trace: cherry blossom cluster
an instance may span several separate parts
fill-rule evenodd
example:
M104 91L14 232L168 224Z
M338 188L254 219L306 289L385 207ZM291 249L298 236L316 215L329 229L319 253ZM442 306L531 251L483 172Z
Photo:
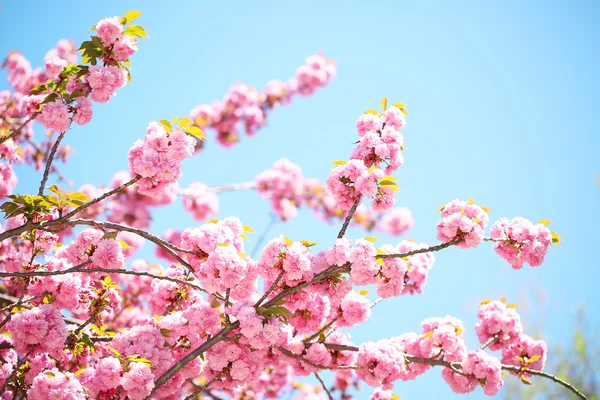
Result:
M444 206L441 210L441 220L437 226L437 237L442 243L457 242L458 247L465 249L472 247L476 247L484 238L484 230L489 220L487 213L482 206L475 205L472 200L466 201L455 199Z
M495 252L511 264L514 269L520 269L526 263L534 267L542 264L548 249L553 241L552 232L542 223L534 224L530 221L522 217L517 217L510 220L504 218L497 221L493 224L490 232L491 238L498 240L494 245Z
M324 219L345 221L337 239L314 252L315 242L292 240L280 234L266 243L256 259L245 253L246 234L253 231L234 216L178 230L167 230L162 239L149 232L152 207L173 203L178 193L196 221L204 221L219 210L215 191L198 181L182 191L177 185L182 160L192 155L202 125L217 130L220 143L230 145L236 141L238 125L244 124L247 135L264 125L268 109L290 101L293 95L310 95L336 75L333 65L321 56L311 56L289 82L270 81L263 94L243 85L234 86L222 102L193 110L194 124L187 118L151 122L144 137L129 150L129 171L117 171L108 187L85 184L76 193L63 191L55 185L47 188L53 195L43 195L46 178L41 181L40 195L11 196L0 208L8 217L0 228L0 274L6 306L0 310L0 397L26 399L172 399L198 395L242 399L279 398L296 395L298 399L332 398L331 390L346 400L362 382L374 388L371 399L395 399L392 390L398 381L414 380L436 366L454 393L470 393L480 386L486 395L496 395L503 385L502 371L510 371L526 383L545 367L547 344L526 335L515 304L488 300L481 302L475 332L481 345L475 352L466 346L463 322L451 316L423 319L420 331L354 345L349 333L339 331L368 321L377 302L392 297L423 292L435 260L433 252L455 245L465 249L483 242L488 210L469 201L455 200L444 206L437 232L441 244L433 246L408 240L375 246L373 236L352 240L343 236L350 223L396 235L404 234L415 224L409 209L393 207L394 178L386 175L402 166L404 107L400 102L388 107L385 98L382 113L369 110L356 123L360 138L349 162L338 161L325 184L303 177L301 168L284 158L257 177L255 186L284 222L292 219L304 204ZM46 70L32 71L26 59L14 52L6 63L15 94L0 94L7 107L1 118L3 131L34 117L48 129L64 133L72 121L87 123L91 117L91 101L106 102L126 80L130 57L137 49L137 37L146 37L142 27L129 24L142 13L130 11L123 17L102 19L93 29L98 34L81 46L83 65L74 66L74 48L64 41L46 56ZM522 218L496 221L491 231L495 250L515 267L541 264L551 243L560 240L543 219L537 226ZM0 136L0 174L4 195L10 194L16 181L10 165L31 157L19 147L33 136L29 127L13 137ZM157 257L169 261L165 266L133 257L146 239L157 246ZM323 371L333 370L333 386L294 383L294 379ZM365 285L373 285L379 299L373 302ZM371 198L370 208L359 203L362 197ZM502 352L497 358L486 351Z
M82 65L76 65L76 49L71 41L62 40L45 55L43 68L32 69L30 62L19 52L10 52L1 66L7 70L7 78L15 93L0 91L0 192L0 198L10 195L16 186L16 178L11 164L25 162L33 164L38 170L46 160L45 147L38 145L33 138L32 118L51 132L62 133L66 132L73 122L83 126L92 120L92 101L103 103L107 102L116 94L116 90L126 85L129 78L129 58L138 50L137 38L146 36L144 29L140 26L128 24L142 14L131 10L123 17L115 17L101 20L95 27L99 36L92 36L91 41L84 42L79 49L82 53ZM58 148L58 157L64 161L71 149L65 146Z
M241 83L237 83L231 87L222 100L196 106L190 113L190 117L199 128L210 128L216 131L218 142L225 147L230 147L239 141L240 137L238 130L242 126L246 134L252 136L262 127L266 124L267 112L276 106L289 103L295 95L308 96L313 94L316 89L326 86L336 74L334 63L321 55L312 55L307 58L305 64L297 68L295 76L286 81L272 80L267 83L263 91L259 91L252 87Z
M397 170L403 163L403 156L404 144L403 135L399 132L406 124L404 115L405 111L401 102L387 108L387 100L384 98L383 102L384 112L380 113L374 110L370 110L360 116L356 123L356 127L360 138L351 156L351 159L362 160L367 167L374 165L381 168L382 164L386 164L385 173L390 174Z
M193 154L195 139L179 129L168 131L160 124L152 121L147 128L144 141L138 140L129 151L129 165L132 176L138 175L142 177L137 184L140 193L153 197L160 197L172 190L172 186L181 175L180 166L182 160Z
M363 196L373 199L372 206L373 210L381 211L390 210L393 206L395 201L394 196L394 191L391 187L383 185L384 171L373 166L368 168L362 160L351 159L348 163L342 161L331 171L327 181L328 188L330 189L339 207L343 210L348 210Z
M277 161L272 169L267 170L258 175L255 179L257 189L263 198L270 199L273 211L284 221L288 221L295 217L300 206L305 205L312 210L318 218L329 221L333 219L344 219L347 215L348 208L344 209L334 195L328 184L324 185L317 180L303 177L301 167L284 158ZM352 223L360 226L369 231L376 230L400 237L414 226L414 219L409 209L402 207L393 208L386 213L387 205L380 209L384 202L379 203L384 198L377 198L374 206L374 210L361 204L352 216ZM389 187L384 187L379 190L388 195L394 190Z
M302 171L299 166L286 159L281 159L274 163L273 169L267 170L262 173L255 178L257 189L261 196L270 200L274 211L284 222L295 217L297 213L297 208L299 204L303 203L304 182L303 181Z
M200 182L195 182L188 187L185 191L182 200L184 209L192 214L195 220L200 222L208 220L209 218L217 213L219 209L219 200L217 195L213 192L209 190L208 186Z

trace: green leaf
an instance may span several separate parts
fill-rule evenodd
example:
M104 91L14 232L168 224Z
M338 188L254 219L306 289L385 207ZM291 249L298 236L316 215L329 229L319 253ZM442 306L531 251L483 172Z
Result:
M385 111L387 108L388 102L387 97L383 97L382 100L382 109L385 113Z
M70 203L68 204L73 206L78 207L89 202L90 201L88 197L84 193L80 192L73 192L75 193L71 193L67 194L67 201Z
M128 244L128 243L121 239L117 239L117 241L121 246L124 249L129 249L133 247Z
M332 163L337 166L344 165L346 164L346 161L342 160L337 160Z
M159 120L158 122L164 127L167 132L171 132L173 129L173 127L170 121L166 120Z
M561 239L559 235L554 232L551 232L552 240L553 243L560 247L560 241Z
M195 126L189 126L184 129L184 131L187 133L195 137L200 140L204 140L205 138L203 131L199 127Z
M124 16L124 17L128 23L132 22L143 14L144 13L139 11L133 10L129 10Z
M193 122L189 118L185 117L184 117L179 120L179 126L183 128L184 127L186 127L192 125Z
M119 360L123 360L123 358L119 352L115 349L109 345L106 345L106 346Z
M75 90L71 95L72 100L73 99L78 97L85 96L85 93L83 91L79 90Z
M167 337L169 336L171 332L173 332L174 331L164 328L160 328L160 332L163 337Z
M372 114L380 116L382 114L379 111L371 109L364 111L364 114Z
M259 307L257 311L258 311L258 313L266 317L274 315L276 315L291 316L292 314L289 310L282 306L276 306L278 307L267 308Z
M301 240L300 243L307 247L309 247L313 246L317 244L316 242L311 242L307 240Z
M123 32L131 36L136 36L142 38L146 38L147 34L145 30L142 26L136 25L131 25Z
M46 97L40 104L44 104L52 102L56 100L59 96L57 93L52 93L47 96Z
M538 220L538 224L541 224L545 226L549 225L551 221L547 219L543 219L539 221Z
M250 226L243 224L243 231L246 232L251 233L255 231L250 227Z

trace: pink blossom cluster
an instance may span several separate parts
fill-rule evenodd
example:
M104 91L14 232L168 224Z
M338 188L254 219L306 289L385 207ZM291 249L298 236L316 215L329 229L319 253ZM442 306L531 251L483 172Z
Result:
M395 236L400 236L412 229L415 222L411 212L407 207L396 207L383 215L377 225L377 229Z
M46 352L56 355L62 352L63 345L67 337L67 331L65 323L59 310L51 305L43 304L38 307L33 308L29 310L22 311L14 315L6 325L6 330L12 334L13 344L18 353L22 354L26 353L33 348L41 352Z
M407 271L404 277L404 288L402 294L409 294L422 293L427 282L429 271L433 266L435 262L435 258L432 252L425 252L409 256L407 262ZM397 248L398 253L404 253L418 249L426 248L430 247L425 243L418 243L409 240L405 240L398 243Z
M313 94L316 89L326 86L335 75L336 71L333 62L320 55L314 55L307 58L305 65L298 67L295 77L291 78L286 82L275 80L269 81L262 92L240 82L232 86L221 101L214 101L212 105L204 104L197 106L191 110L190 117L198 127L203 128L209 127L217 132L217 140L223 147L230 147L239 141L238 125L243 125L246 135L254 135L259 129L265 125L268 111L281 104L289 103L294 95L307 96Z
M219 209L219 200L216 194L210 190L208 186L200 182L195 182L186 189L182 198L183 206L185 210L191 213L195 220L201 222L206 220L217 213Z
M10 163L6 163L0 162L0 199L12 194L12 193L16 186L18 181L17 177Z
M138 44L135 36L128 34L123 25L120 17L104 18L95 25L98 36L108 52L110 52L110 59L114 61L127 61L138 49Z
M107 213L107 217L109 221L125 224L132 227L143 229L150 227L151 206L156 206L165 205L173 203L176 199L178 191L178 184L176 182L163 187L162 193L157 193L152 197L141 194L139 190L134 186L129 186L122 190L116 195L111 197L111 200L105 205ZM111 188L115 189L125 184L131 180L132 176L129 172L123 171L118 171L113 177L111 181Z
M483 344L491 340L491 343L487 346L492 350L500 350L513 343L518 340L524 330L519 315L514 308L509 307L502 301L483 301L478 314L478 321L475 326L475 329L480 342Z
M357 375L366 383L372 387L383 386L384 389L391 389L393 382L401 378L406 369L403 349L398 343L390 339L384 339L377 342L368 342L361 345L358 354L357 365L364 368L357 369Z
M443 206L441 213L441 220L437 226L437 238L444 243L457 241L457 246L464 249L477 246L484 239L484 229L490 219L483 208L469 201L461 201L456 199Z
M73 373L64 373L56 368L52 368L38 374L33 380L31 386L27 391L27 398L31 400L46 400L50 398L54 399L71 400L85 400L87 397L83 386Z
M276 280L279 274L283 274L281 280L284 283L289 286L295 286L300 283L312 279L315 273L312 263L313 256L309 249L303 244L299 242L286 241L285 237L280 237L271 240L264 248L260 258L257 263L257 268L264 279L267 285Z
M119 67L110 65L105 67L97 65L93 66L90 66L86 77L86 81L91 91L91 99L97 102L102 103L108 102L113 95L115 95L116 90L125 86L127 82L127 71Z
M356 123L357 130L360 137L359 141L350 158L353 159L362 160L368 168L374 165L378 167L385 161L386 164L385 173L390 174L399 168L403 163L403 158L402 154L404 143L403 136L400 131L406 124L403 112L397 106L391 106L381 115L370 113L366 113L360 116Z
M448 368L443 368L442 373L443 378L450 386L454 392L463 394L474 391L476 387L481 385L485 394L491 396L496 395L503 386L502 374L500 361L496 358L482 351L475 352L471 351L467 355L461 365L461 373L457 373Z
M520 269L526 263L533 267L541 265L543 261L548 249L552 243L552 237L551 232L547 227L540 223L534 225L532 222L522 217L517 217L510 220L503 218L494 223L490 231L490 236L498 241L493 245L496 253L511 264L514 269Z
M270 199L273 209L278 216L284 221L290 220L296 216L298 205L303 203L304 182L301 168L287 159L283 158L275 162L272 169L263 172L255 178L258 191L263 198Z
M422 321L422 335L419 339L418 343L420 352L419 356L427 358L435 358L442 354L445 361L452 362L461 361L464 359L467 352L464 340L464 327L462 321L450 316L443 317L445 318L433 317Z
M362 160L353 159L348 162L341 165L337 165L331 172L326 182L340 208L347 211L362 196L373 199L372 208L379 211L387 210L393 207L395 200L393 196L393 190L389 187L384 187L379 184L379 180L384 177L383 171L377 168L368 168Z
M519 367L523 367L534 370L543 370L546 362L548 349L545 341L541 340L536 340L525 334L521 334L516 341L502 349L502 363ZM532 374L525 372L524 375L529 376Z
M180 166L182 160L192 155L194 147L194 139L181 130L166 132L163 126L156 122L151 122L147 128L144 141L139 140L130 148L128 157L131 174L143 177L137 183L140 193L153 197L160 197L165 194L181 175Z

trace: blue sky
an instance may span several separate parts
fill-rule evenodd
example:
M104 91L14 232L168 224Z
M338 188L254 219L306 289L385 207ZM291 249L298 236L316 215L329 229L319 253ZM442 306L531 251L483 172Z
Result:
M422 318L452 314L465 322L469 347L477 346L473 330L479 299L504 297L520 304L525 324L543 323L544 338L552 345L568 342L578 304L586 306L592 330L600 330L597 257L600 192L595 181L600 169L597 120L600 60L598 50L600 8L596 2L545 1L367 2L241 2L237 3L109 1L61 6L51 2L1 1L0 16L0 55L14 49L23 52L35 66L41 65L44 54L62 38L71 38L78 44L87 38L89 28L102 17L124 14L129 8L146 12L139 21L150 33L132 60L133 82L107 104L95 104L92 123L70 130L65 140L77 150L62 170L77 186L86 183L107 184L114 172L127 168L127 150L153 120L186 115L193 106L220 98L235 81L262 87L270 78L287 79L307 56L321 51L338 62L338 77L311 98L299 98L272 113L265 129L232 149L223 149L210 139L206 151L184 162L181 187L198 180L211 185L248 181L283 156L301 165L305 175L325 180L333 160L349 158L356 135L353 123L364 110L379 107L381 97L404 102L410 113L404 134L408 146L404 166L395 173L403 192L397 195L397 204L411 208L417 223L409 237L434 244L438 204L469 196L492 210L489 218L523 216L535 221L546 217L563 239L562 248L551 248L544 266L513 271L485 244L474 250L450 249L438 254L424 295L391 299L377 306L370 321L352 332L357 343L419 330ZM254 241L268 221L269 205L254 192L222 194L220 216L236 215L256 230ZM320 248L331 245L340 226L323 224L304 209L293 222L276 225L270 233L318 242ZM435 369L416 381L397 384L394 392L406 399L456 398ZM156 210L152 230L158 234L171 227L182 229L197 225L178 205ZM40 175L21 168L18 192L34 192ZM391 237L380 235L377 243L396 243ZM350 229L349 237L365 236L359 229ZM462 398L484 398L480 390ZM542 305L537 299L542 292L547 300ZM0 88L7 88L2 70ZM143 255L154 250L147 243ZM367 398L369 388L358 398Z

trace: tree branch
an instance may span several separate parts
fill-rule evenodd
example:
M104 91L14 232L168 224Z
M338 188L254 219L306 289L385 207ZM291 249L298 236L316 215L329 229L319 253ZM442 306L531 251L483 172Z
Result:
M16 129L12 132L6 136L2 138L0 138L0 145L7 141L8 140L14 137L30 122L40 113L37 112L33 114L28 118Z
M347 216L337 237L339 239L343 238L343 237L350 222L357 208L361 201L361 195L359 195L356 199L353 205L349 211Z
M332 395L319 375L315 372L314 375L316 378L320 383L323 389L324 389L328 396L329 400L334 400L333 396Z
M40 197L43 193L45 185L47 181L52 163L59 146L67 131L60 133L51 149L51 150L48 156L45 168L38 192L38 194ZM69 127L72 122L71 120Z

